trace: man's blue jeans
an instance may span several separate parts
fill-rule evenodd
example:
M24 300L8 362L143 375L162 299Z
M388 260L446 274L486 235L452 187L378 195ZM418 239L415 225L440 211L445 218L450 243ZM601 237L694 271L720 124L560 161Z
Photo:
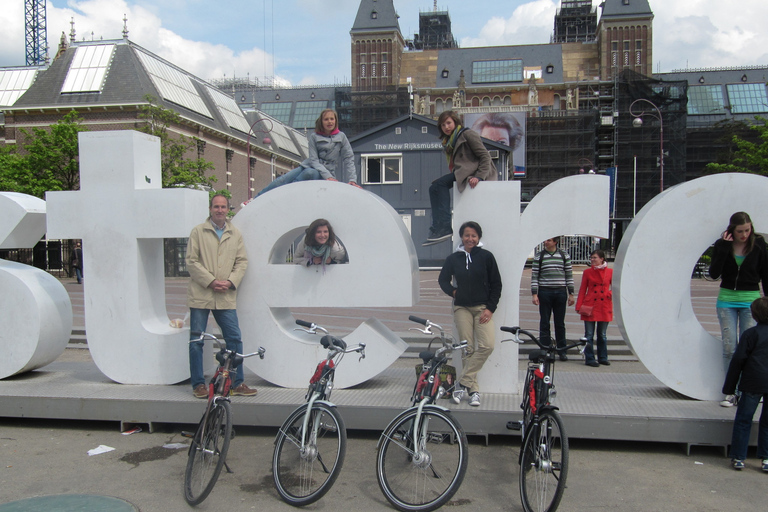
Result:
M268 191L283 185L295 182L301 181L322 179L320 172L314 169L300 166L292 170L277 178L266 187L259 192L256 197L257 197Z
M748 446L754 414L762 396L764 399L764 403L759 422L757 449L757 457L760 459L768 459L768 392L764 395L742 391L734 421L730 455L731 459L741 460L745 460L747 457Z
M593 347L593 340L595 333L595 324L597 324L597 360L600 362L604 362L608 360L607 347L607 330L608 322L595 322L585 321L585 337L589 340L584 350L585 360L588 363L596 360Z
M429 191L432 213L432 228L434 231L451 230L450 191L455 181L455 176L452 172L440 177L432 182Z
M750 308L722 308L718 307L716 310L721 329L723 348L723 362L726 373L738 343L738 341L743 332L749 328L754 326L755 322L751 314Z
M238 353L243 353L243 347L236 309L216 310L190 308L190 339L196 338L195 333L204 332L207 327L209 312L213 314L214 318L220 327L228 349L234 350ZM189 343L189 354L191 381L193 389L205 382L203 367L203 341ZM236 374L233 384L233 388L239 386L244 380L243 364L237 367Z
M538 291L540 319L540 340L544 345L549 344L551 339L550 322L550 317L554 316L555 337L558 349L566 346L566 340L565 317L568 298L567 287L549 288L540 287ZM559 353L565 354L564 350Z

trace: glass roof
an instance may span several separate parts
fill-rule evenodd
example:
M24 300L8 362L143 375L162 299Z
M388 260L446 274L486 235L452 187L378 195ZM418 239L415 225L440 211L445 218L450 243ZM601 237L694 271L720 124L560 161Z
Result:
M115 46L114 44L106 44L102 45L82 46L77 48L63 85L61 91L63 93L96 92L101 92Z

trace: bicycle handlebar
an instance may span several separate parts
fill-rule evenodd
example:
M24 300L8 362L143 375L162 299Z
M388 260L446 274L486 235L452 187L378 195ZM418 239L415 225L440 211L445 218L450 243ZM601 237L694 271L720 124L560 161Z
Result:
M316 324L297 319L296 324L307 328L305 329L294 329L297 330L302 330L311 334L317 334L318 329L319 330L327 334L321 339L321 345L325 348L332 352L328 357L333 357L339 353L345 354L353 352L356 352L360 354L360 359L364 359L366 344L364 343L360 343L356 346L348 348L346 343L343 339L330 335L326 329Z
M528 331L522 329L518 326L511 327L505 326L501 326L500 331L512 333L514 337L509 340L502 340L502 343L506 341L512 341L519 344L525 343L525 340L520 339L521 334L525 336L534 342L543 350L548 352L563 351L583 345L578 351L583 354L583 351L586 346L587 340L586 338L582 338L570 345L561 348L554 345L543 345L538 338Z
M222 344L222 340L216 336L212 334L204 332L195 332L190 333L194 335L199 335L199 337L195 339L190 339L188 343L210 340L214 341L218 348L224 350L229 350L226 348L226 344ZM230 351L238 356L246 358L258 355L260 359L264 359L265 351L264 347L259 347L257 351L247 354L241 354L234 351Z

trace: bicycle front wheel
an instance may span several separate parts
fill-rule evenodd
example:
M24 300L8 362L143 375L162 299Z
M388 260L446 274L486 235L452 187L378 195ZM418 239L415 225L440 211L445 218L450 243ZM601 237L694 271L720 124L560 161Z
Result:
M213 405L208 414L207 421L201 421L192 441L189 451L184 484L184 495L187 502L194 506L205 500L213 488L225 462L232 433L231 414L230 402L223 400L219 400Z
M277 435L272 467L274 482L281 497L290 504L297 506L313 503L325 495L332 486L341 471L346 448L346 430L342 419L335 409L324 404L315 404L310 411L306 430L302 439L303 422L307 411L307 405L301 406L292 413L280 428Z
M538 424L532 425L524 440L519 480L520 491L523 507L526 512L554 512L559 505L565 488L568 466L569 445L567 436L564 430L562 421L558 413L553 410L547 410L540 413Z
M401 511L431 511L444 505L460 487L467 469L468 457L467 438L461 426L449 412L436 408L423 408L417 428L413 431L418 409L411 409L401 414L390 423L382 434L377 453L377 475L380 488L390 503Z

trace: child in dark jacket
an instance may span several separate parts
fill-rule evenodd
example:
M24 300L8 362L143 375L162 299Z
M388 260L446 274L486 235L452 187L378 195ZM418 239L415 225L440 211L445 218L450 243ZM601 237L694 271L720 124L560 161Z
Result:
M764 403L759 423L757 450L757 457L762 459L762 470L768 473L768 297L764 296L753 301L750 308L757 325L746 330L742 335L729 367L722 390L727 395L734 394L737 384L742 393L739 400L734 422L731 446L731 461L733 469L742 470L745 466L753 416L762 398Z

